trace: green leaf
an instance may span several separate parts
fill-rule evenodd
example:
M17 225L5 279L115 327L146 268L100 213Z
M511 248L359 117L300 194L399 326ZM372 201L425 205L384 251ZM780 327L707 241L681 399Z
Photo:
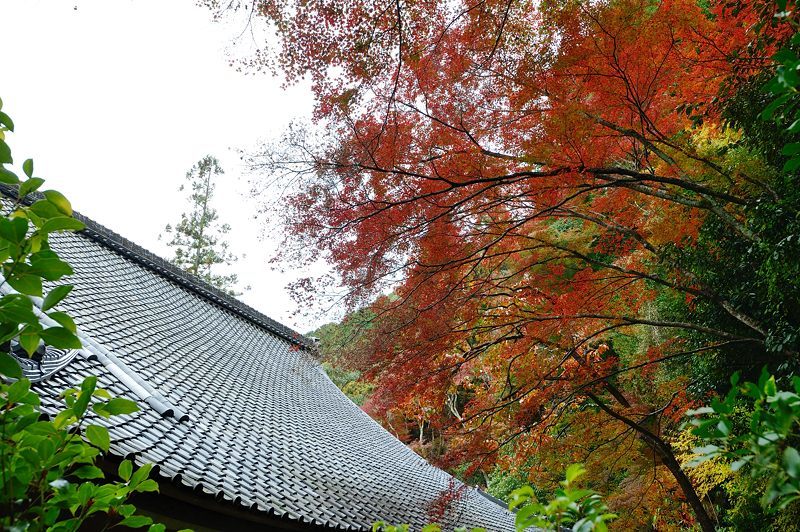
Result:
M104 478L104 474L100 468L92 465L84 465L75 470L72 474L77 477L83 479L95 479Z
M777 62L784 63L792 62L793 61L797 61L797 55L788 48L781 49L772 56L772 59Z
M0 352L0 374L4 375L11 378L18 379L22 379L22 371L19 364L12 356L7 353Z
M79 390L75 388L70 388L63 390L59 395L59 397L64 398L74 397L81 390Z
M110 413L107 411L104 403L94 403L92 406L92 410L97 414L102 417L107 419L111 417Z
M89 425L86 429L86 437L90 443L104 451L108 452L110 445L110 437L107 429L104 427L96 425Z
M7 128L7 130L13 132L14 130L14 124L11 118L5 113L1 111L0 112L0 124L1 124Z
M24 462L34 467L39 467L41 464L41 460L36 450L32 447L25 447L21 448L17 448L15 453L20 459L9 469L13 476L14 473L13 468L18 464ZM29 437L28 442L32 441Z
M38 178L30 178L22 183L19 188L19 196L23 198L29 194L39 189L44 182L44 179Z
M77 517L65 520L61 520L55 523L46 530L49 532L76 532L79 528L82 520ZM69 510L73 511L77 511L77 507Z
M153 524L149 527L148 532L165 532L166 528L164 524L158 523L154 523L156 524Z
M32 391L28 391L20 397L17 401L21 406L25 404L39 406L39 398L38 393ZM18 411L15 408L14 412ZM22 413L20 410L20 414Z
M38 321L33 311L33 306L31 300L24 296L17 294L9 294L0 299L0 319L11 321L15 323L35 323Z
M91 394L85 394L81 393L71 402L71 406L69 411L75 418L79 420L83 417L85 413L91 398ZM69 399L66 404L70 404Z
M89 501L92 497L95 491L95 485L89 482L85 482L80 485L77 491L77 497L79 502L81 506L86 506Z
M16 217L14 218L0 218L0 237L16 244L20 243L25 239L28 228L28 221L24 218Z
M783 457L784 466L788 477L795 479L800 479L800 454L794 447L788 447L784 450Z
M587 489L570 489L565 491L565 495L570 502L574 502L594 494L594 491Z
M94 392L93 391L93 396L102 398L107 399L111 399L112 397L110 393L106 390L102 388L96 388Z
M71 408L72 412L77 419L81 419L84 414L92 396L93 392L96 387L97 378L94 375L89 377L85 378L81 385L81 389L77 398Z
M52 526L55 522L59 515L61 510L57 507L45 507L43 521L48 527ZM53 531L53 528L48 528L47 531Z
M0 139L0 164L13 164L13 159L11 153L10 147L8 146L4 140Z
M531 504L520 509L515 516L515 524L517 532L522 532L529 529L529 528L540 521L536 518L543 512L541 506L537 504Z
M45 421L38 421L26 427L26 431L32 434L43 436L51 436L56 434L57 430L51 422Z
M42 438L37 445L37 452L44 462L48 460L54 455L56 449L53 441L49 438Z
M130 480L133 469L132 462L126 459L121 462L118 468L118 473L119 477L123 479L126 482Z
M97 377L92 375L85 378L82 382L80 388L80 392L84 393L88 396L92 395L97 386Z
M16 246L6 241L0 240L0 263L4 263L6 261L10 258L12 248L16 248Z
M28 326L23 330L18 339L20 344L29 356L32 356L38 347L40 338L39 339L38 330L34 327Z
M3 343L17 336L19 328L17 323L0 323L0 343ZM2 315L4 311L0 311L0 315Z
M143 465L138 469L134 472L130 480L130 485L134 488L147 479L153 466L152 464L148 463Z
M121 490L119 484L105 484L100 486L95 495L96 500L105 504L110 504L116 500L119 500ZM128 490L125 490L126 493Z
M71 285L62 285L54 288L47 294L43 301L42 310L45 311L49 310L65 298L74 287Z
M36 408L38 408L40 402L39 397L36 393L32 392L26 397L26 404L22 405L17 409L21 411L21 415L18 419L13 432L20 432L27 429L29 426L38 421L40 414ZM28 397L33 400L28 401Z
M26 485L30 483L33 477L33 473L32 469L28 463L21 461L17 461L16 466L12 473L14 477L15 477L20 481L22 485Z
M800 153L800 142L792 142L794 143L789 143L783 146L781 153L787 156L791 156Z
M53 347L63 349L79 349L82 347L82 343L72 331L64 327L51 327L41 331L40 336L45 342L47 344Z
M152 523L152 519L148 517L136 515L137 516L131 516L126 518L119 523L118 526L126 526L132 528L139 528L153 524Z
M64 216L58 209L55 204L45 199L39 200L33 203L30 208L36 214L45 219L59 216Z
M136 402L120 397L109 400L105 405L105 409L112 415L121 415L133 413L139 411L139 409Z
M770 376L770 378L766 382L763 387L764 393L768 396L772 396L776 394L777 390L776 382L774 376Z
M581 476L586 473L586 471L583 465L578 463L579 464L573 464L567 467L565 475L565 480L566 484L571 484L575 480Z
M4 167L0 166L0 183L8 184L12 185L20 182L19 178L13 171L9 170Z
M32 159L28 159L23 162L23 163L22 167L24 172L29 178L33 177L33 170L34 168Z
M535 499L535 494L531 486L524 486L515 490L511 493L508 505L510 511L516 507L528 501L528 500Z
M31 267L29 274L38 275L48 280L53 281L59 280L62 277L74 273L69 264L59 258L54 252L47 250L43 250L30 256Z
M9 403L17 403L27 394L30 389L30 381L27 379L20 379L10 385L7 390L7 399Z
M782 168L783 172L790 173L795 172L800 166L800 157L795 156L797 157L793 157L785 162Z
M67 314L59 311L49 312L48 316L70 332L76 334L77 329L75 324L71 317Z
M146 479L136 486L135 491L140 492L158 492L159 488L158 484L155 480L151 479Z
M58 231L77 231L85 228L85 224L75 218L64 216L59 216L47 220L39 231L47 233Z
M57 207L60 212L68 216L72 216L73 212L72 207L70 203L64 195L57 191L53 190L45 190L43 193L46 199Z
M27 274L20 274L7 277L6 280L12 288L23 294L41 297L42 293L42 280L39 276Z

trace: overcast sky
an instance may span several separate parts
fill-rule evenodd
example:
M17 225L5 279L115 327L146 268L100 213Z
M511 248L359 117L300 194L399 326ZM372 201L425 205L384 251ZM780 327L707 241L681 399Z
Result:
M80 212L162 256L170 253L157 237L167 223L175 223L184 207L178 189L188 169L207 153L219 158L226 173L218 183L216 204L221 220L231 224L233 252L248 255L235 266L241 280L253 287L241 299L270 316L305 333L324 319L293 316L294 305L283 287L300 272L272 272L266 262L279 242L260 238L261 230L253 220L256 204L247 198L247 176L239 160L237 148L251 149L261 142L276 138L292 119L309 119L313 99L306 86L283 90L280 81L267 75L244 75L229 66L232 42L245 49L253 44L243 22L213 23L208 11L195 6L191 0L74 0L70 1L0 0L0 13L4 38L0 72L0 93L5 111L15 120L16 132L8 137L17 165L30 156L35 162L36 174L48 180L48 186L64 192Z

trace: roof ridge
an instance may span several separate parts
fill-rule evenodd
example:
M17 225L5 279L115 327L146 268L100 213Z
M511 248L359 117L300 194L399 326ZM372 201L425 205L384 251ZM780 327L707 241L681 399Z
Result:
M161 257L86 216L74 210L73 216L85 224L86 228L77 232L155 273L172 281L198 296L234 313L238 316L283 338L298 346L311 350L315 348L314 342L310 339L290 328L276 321L248 305L197 277L183 270ZM0 183L0 193L10 198L18 198L17 189L13 186ZM29 204L44 197L40 192L28 194L24 201Z

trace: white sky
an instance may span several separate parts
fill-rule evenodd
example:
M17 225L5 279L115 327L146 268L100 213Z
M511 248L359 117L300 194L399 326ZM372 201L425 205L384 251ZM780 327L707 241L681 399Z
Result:
M301 272L277 273L266 264L279 242L260 238L260 227L253 219L255 204L246 197L248 183L235 148L253 148L261 140L275 139L292 119L309 119L313 100L306 86L282 91L279 80L266 75L244 75L231 68L226 50L240 34L239 46L248 47L252 41L243 22L213 23L209 11L195 6L191 0L106 0L86 1L0 0L3 39L0 63L0 93L4 110L15 120L16 132L8 137L17 168L25 158L34 158L36 175L47 179L47 186L64 192L78 211L162 256L170 253L157 237L167 223L175 223L184 207L178 188L190 166L209 152L219 158L226 173L217 183L216 206L222 221L230 223L232 251L248 255L234 267L243 283L253 286L241 299L273 318L306 333L320 320L292 315L295 307L283 287Z

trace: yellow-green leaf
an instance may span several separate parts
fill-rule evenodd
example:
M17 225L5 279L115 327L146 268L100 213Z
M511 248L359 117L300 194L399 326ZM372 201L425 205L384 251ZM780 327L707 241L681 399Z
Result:
M72 207L70 203L64 195L57 191L53 190L45 190L43 193L46 199L57 207L59 211L68 216L72 216L73 212Z

